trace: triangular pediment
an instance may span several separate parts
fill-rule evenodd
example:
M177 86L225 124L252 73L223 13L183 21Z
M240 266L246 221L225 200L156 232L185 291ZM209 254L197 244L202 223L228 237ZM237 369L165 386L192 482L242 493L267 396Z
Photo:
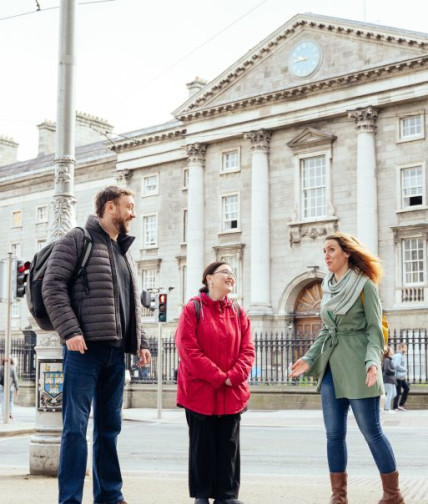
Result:
M234 109L233 103L244 102L257 103L257 98L272 94L278 94L288 90L292 92L302 86L308 85L331 86L336 79L346 82L346 76L353 76L358 73L364 73L364 79L381 78L382 68L390 66L394 69L400 69L400 64L413 68L413 62L420 65L420 59L425 56L428 64L428 35L420 33L310 14L297 15L247 53L233 65L190 98L172 114L184 120L188 114L217 107L226 110ZM306 41L320 48L320 55L314 70L305 76L299 75L298 65L312 56L296 52Z
M297 135L290 140L287 144L291 149L305 149L309 147L326 145L330 145L335 141L337 137L327 132L313 128L308 127L304 129Z

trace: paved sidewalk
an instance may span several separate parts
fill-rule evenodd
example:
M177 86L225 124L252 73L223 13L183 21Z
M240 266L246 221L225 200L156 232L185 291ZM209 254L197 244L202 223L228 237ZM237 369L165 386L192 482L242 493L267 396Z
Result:
M243 474L240 498L247 504L328 504L330 495L328 476L306 476L302 465L302 474L297 476L284 474L266 475ZM174 472L162 474L139 471L128 471L123 473L125 498L129 504L193 504L193 499L188 498L187 481L187 474ZM57 478L29 476L23 467L6 467L1 459L1 444L0 447L0 503L33 504L57 502ZM242 423L247 426L296 427L322 429L323 424L321 411L315 410L250 411L243 415ZM375 474L369 477L349 476L349 504L376 504L380 499L381 487L379 478ZM390 414L382 414L383 425L411 430L428 430L428 410L417 410ZM157 419L157 409L128 409L123 411L124 420L139 422L185 423L183 411L178 409L162 411L162 418ZM35 409L16 406L14 413L14 420L9 424L0 424L0 437L24 434L34 431ZM402 477L401 485L406 498L406 504L428 504L428 478ZM85 492L83 504L91 504L91 476L85 482ZM350 426L355 422L351 416Z

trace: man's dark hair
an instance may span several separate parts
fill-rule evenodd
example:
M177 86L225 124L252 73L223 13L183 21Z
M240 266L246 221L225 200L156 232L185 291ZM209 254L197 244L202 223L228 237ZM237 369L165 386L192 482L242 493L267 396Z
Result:
M95 207L96 213L99 218L102 218L104 213L107 202L112 201L116 203L119 198L124 195L127 196L133 196L134 193L130 189L123 188L116 186L108 186L97 194L95 200Z

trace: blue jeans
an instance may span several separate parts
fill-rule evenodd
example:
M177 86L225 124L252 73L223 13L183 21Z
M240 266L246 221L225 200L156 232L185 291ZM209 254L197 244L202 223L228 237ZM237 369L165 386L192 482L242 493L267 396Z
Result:
M122 489L122 480L117 451L117 437L121 429L121 410L123 397L125 364L123 348L116 348L104 343L88 344L88 349L85 354L68 350L64 346L63 359L64 380L63 389L63 426L60 455L58 480L59 484L59 504L82 503L83 489L87 460L87 445L86 434L91 405L93 401L93 486L94 502L98 504L115 504L123 500Z
M380 473L384 474L396 471L396 464L392 448L382 429L380 422L380 397L357 399L336 399L332 374L329 366L323 378L321 388L321 395L324 421L327 437L327 450L329 469L331 473L345 472L347 465L347 448L346 444L347 418L350 405L353 411L357 424L367 443Z

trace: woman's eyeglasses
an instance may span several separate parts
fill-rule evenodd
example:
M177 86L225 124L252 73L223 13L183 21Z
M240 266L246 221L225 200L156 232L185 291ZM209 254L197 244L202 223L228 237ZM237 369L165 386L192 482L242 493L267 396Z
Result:
M231 277L235 279L236 277L236 276L233 272L226 270L222 270L212 273L215 274L219 274L217 273L223 274L227 276Z

